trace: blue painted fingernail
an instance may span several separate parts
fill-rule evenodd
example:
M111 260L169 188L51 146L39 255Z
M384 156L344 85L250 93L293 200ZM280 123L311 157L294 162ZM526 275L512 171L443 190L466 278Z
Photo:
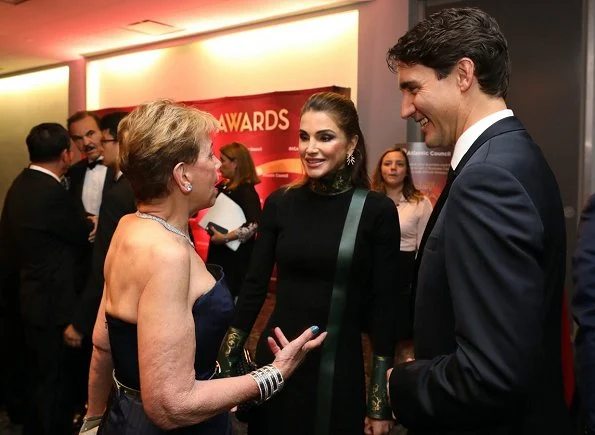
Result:
M319 331L319 327L317 326L313 326L311 327L311 331L313 334L317 334Z

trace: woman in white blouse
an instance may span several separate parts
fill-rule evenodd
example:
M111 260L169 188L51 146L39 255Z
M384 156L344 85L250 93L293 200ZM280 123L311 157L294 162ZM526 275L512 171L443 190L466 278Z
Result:
M403 342L411 338L412 330L412 317L411 284L413 276L415 256L426 225L432 211L432 205L428 198L415 188L407 155L406 146L397 144L383 152L375 168L372 181L372 190L385 194L395 202L398 212L401 232L400 251L400 279L398 292L397 321L397 342ZM409 346L404 346L404 350L396 354L410 352ZM405 359L411 355L404 355Z

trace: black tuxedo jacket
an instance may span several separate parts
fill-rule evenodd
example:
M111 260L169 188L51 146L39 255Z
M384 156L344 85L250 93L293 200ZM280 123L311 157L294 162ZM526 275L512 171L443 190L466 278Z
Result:
M397 419L410 429L410 434L568 434L568 414L564 400L561 361L561 309L565 269L565 227L562 202L556 180L539 148L516 118L510 117L496 122L478 138L457 168L449 195L427 239L418 274L414 329L415 361L398 365L392 373L389 384L392 405Z
M76 330L91 337L101 299L104 285L104 276L103 272L105 260L111 240L121 217L136 211L136 206L132 189L128 180L122 175L105 195L101 205L96 236L94 243L90 273L79 303L75 310L72 323Z
M69 179L70 183L70 192L82 205L82 193L85 176L87 168L87 162L85 158L70 167L66 175ZM115 175L113 170L111 167L107 167L106 176L103 188L103 196L107 193L114 183Z
M47 174L26 168L13 182L7 194L0 223L0 247L2 258L11 257L11 261L2 266L2 278L18 276L18 284L21 314L27 323L37 326L65 325L69 323L77 296L77 276L77 262L80 251L88 246L88 235L92 228L92 223L83 217L72 198L60 183Z

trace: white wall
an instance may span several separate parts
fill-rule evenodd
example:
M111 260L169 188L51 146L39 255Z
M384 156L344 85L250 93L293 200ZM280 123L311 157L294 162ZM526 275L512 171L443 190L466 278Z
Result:
M207 37L188 44L90 61L87 70L87 107L92 110L97 108L131 106L156 98L171 98L177 100L199 100L230 96L236 96L337 85L352 88L352 96L357 96L358 34L358 10L330 14L273 25L263 26L242 31Z
M408 28L409 0L374 0L354 6L261 24L200 37L170 47L136 52L125 55L104 57L87 61L83 59L70 63L70 77L67 67L49 69L41 72L0 79L0 203L12 179L28 161L24 140L31 127L40 122L53 121L65 124L67 115L83 108L92 109L135 105L157 97L167 97L179 100L196 100L338 85L351 88L352 99L356 102L369 151L369 167L373 165L382 150L393 143L406 141L406 123L399 119L400 94L394 76L389 72L385 62L385 53ZM27 84L26 90L15 87L21 79Z
M360 14L359 27L358 91L357 100L358 111L361 127L366 139L368 155L368 167L371 171L375 165L376 161L384 150L396 143L406 142L407 135L406 122L400 118L400 107L402 99L396 77L388 68L386 61L386 53L408 29L409 0L376 0L359 7Z
M69 72L68 67L60 67L42 71L0 79L0 207L2 207L5 195L13 180L22 169L27 166L29 162L25 139L31 128L36 125L43 122L57 122L64 125L68 112L68 92Z

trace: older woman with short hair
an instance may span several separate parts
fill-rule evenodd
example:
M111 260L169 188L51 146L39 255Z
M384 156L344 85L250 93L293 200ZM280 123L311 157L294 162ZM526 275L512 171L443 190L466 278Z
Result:
M183 428L177 433L221 435L230 433L229 410L240 403L254 399L265 400L280 390L285 379L290 376L309 350L320 345L326 334L317 335L318 327L312 327L290 343L277 328L269 343L276 357L272 364L248 375L232 379L214 379L217 352L233 309L233 303L220 269L205 265L196 253L188 231L188 218L198 210L212 205L215 200L218 160L211 151L211 137L217 130L219 122L210 114L166 100L160 100L137 107L121 124L118 135L121 146L121 167L131 183L138 206L138 212L122 218L112 240L105 262L105 289L93 336L94 347L89 386L89 407L83 431L101 418L99 434L160 434L167 430ZM105 414L104 409L111 388L111 395Z

